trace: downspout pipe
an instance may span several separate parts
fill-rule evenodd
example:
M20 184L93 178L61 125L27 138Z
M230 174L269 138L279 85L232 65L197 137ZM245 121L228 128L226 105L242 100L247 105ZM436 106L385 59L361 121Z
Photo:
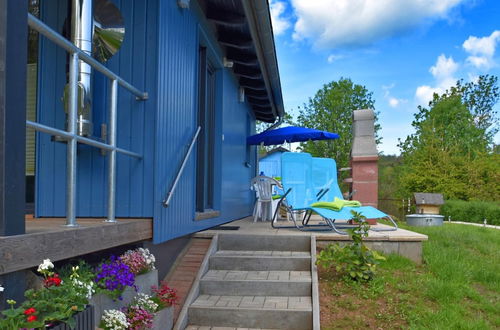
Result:
M71 41L84 52L90 56L92 55L93 21L93 0L72 0L72 6L71 29ZM92 116L91 79L92 69L90 65L83 61L79 61L78 94L77 134L81 136L92 136L93 130Z
M279 116L278 119L278 121L273 124L264 131L264 132L267 131L274 129L277 127L278 127L282 124L284 120L284 116Z

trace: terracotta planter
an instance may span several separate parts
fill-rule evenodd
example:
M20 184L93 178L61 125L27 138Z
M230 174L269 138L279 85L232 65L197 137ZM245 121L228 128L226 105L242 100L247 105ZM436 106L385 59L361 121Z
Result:
M156 314L153 321L153 325L152 329L155 330L171 330L173 326L174 310L173 306L171 306L171 307L163 309L157 313Z
M73 316L76 322L75 328L71 328L66 324L61 322L53 326L46 328L52 330L91 330L95 329L94 307L92 305L88 305L83 311L79 312Z
M115 300L103 293L96 294L90 299L89 303L95 307L94 312L96 322L99 323L105 310L115 309L119 310L124 307L128 306L132 301L135 296L139 293L151 294L151 286L158 285L158 270L153 270L148 273L136 276L135 280L135 284L137 291L132 287L126 287L122 294L122 300Z

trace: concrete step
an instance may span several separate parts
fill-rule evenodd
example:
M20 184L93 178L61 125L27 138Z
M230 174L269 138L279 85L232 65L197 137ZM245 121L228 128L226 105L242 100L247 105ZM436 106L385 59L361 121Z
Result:
M281 270L296 271L306 271L310 270L311 257L309 252L289 251L245 251L223 250L217 252L209 258L209 269L214 270L243 270L252 271L256 270L265 271L277 271Z
M264 296L268 295L275 296L311 296L311 271L250 271L228 270L209 270L203 277L200 282L200 290L201 294L212 295L243 295Z
M218 242L218 250L256 250L279 251L299 251L310 252L310 236L292 235L288 236L268 235L249 235L227 234L220 234Z
M205 326L193 325L189 324L185 329L186 330L280 330L278 329L273 329L255 328L243 328L231 327L211 326Z
M278 329L273 329L255 328L243 328L231 327L211 326L205 326L193 325L189 324L185 329L186 330L280 330Z
M312 328L312 304L310 296L295 297L287 296L242 296L200 295L189 307L188 315L190 323L202 326L213 326L241 328L270 328L296 330L307 330Z

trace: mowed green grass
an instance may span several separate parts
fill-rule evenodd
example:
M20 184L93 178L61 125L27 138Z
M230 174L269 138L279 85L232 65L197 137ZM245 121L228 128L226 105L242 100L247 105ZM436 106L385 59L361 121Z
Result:
M392 254L380 265L378 276L370 284L348 284L329 274L320 271L323 295L325 291L333 296L329 300L327 310L333 317L322 319L323 329L350 328L385 328L440 329L500 329L500 230L463 225L446 224L442 227L403 227L410 230L428 235L429 241L425 242L423 248L424 263L420 267L405 258ZM325 313L324 305L321 312Z

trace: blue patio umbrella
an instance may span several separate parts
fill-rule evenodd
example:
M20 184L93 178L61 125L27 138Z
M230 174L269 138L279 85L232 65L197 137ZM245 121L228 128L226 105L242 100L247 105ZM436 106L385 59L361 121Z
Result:
M339 134L307 128L291 126L281 128L267 131L251 136L247 138L247 144L252 145L259 145L263 143L265 145L278 145L286 142L290 143L295 142L303 142L311 140L320 140L339 139Z

